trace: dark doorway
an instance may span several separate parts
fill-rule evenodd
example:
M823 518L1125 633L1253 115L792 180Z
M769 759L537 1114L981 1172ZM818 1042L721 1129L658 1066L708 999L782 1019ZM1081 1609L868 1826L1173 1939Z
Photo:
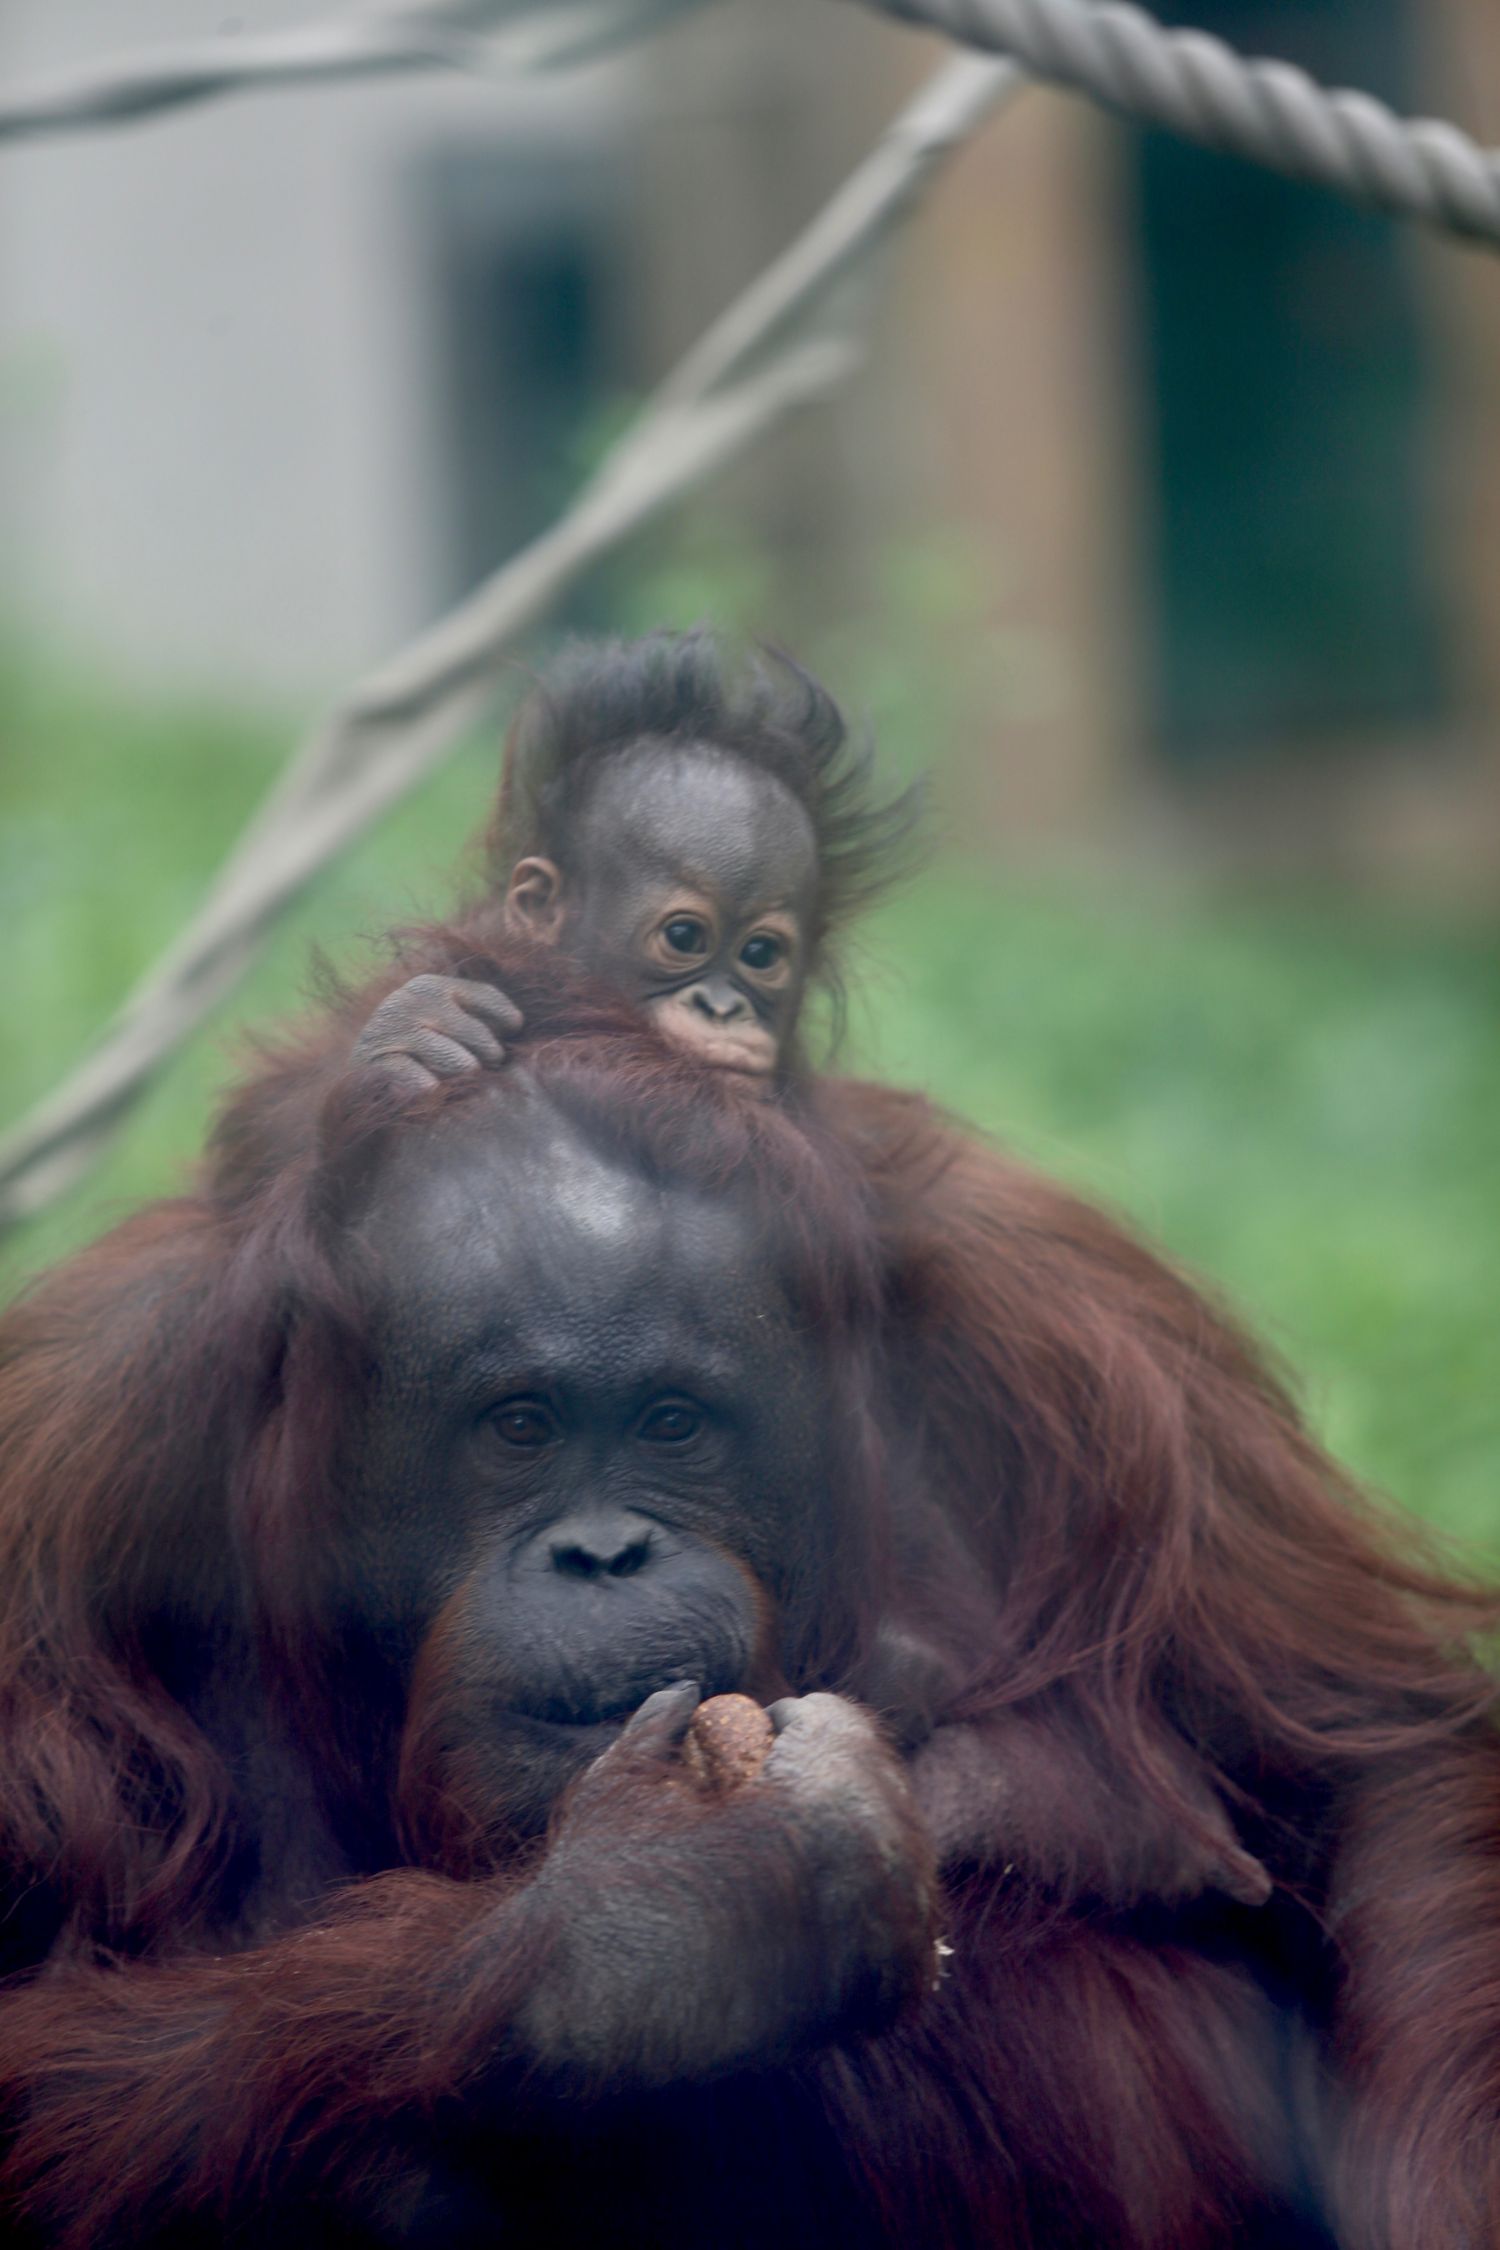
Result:
M560 158L551 152L499 152L444 159L433 175L442 448L447 461L445 600L466 591L549 524L575 489L603 441L603 417L627 384L619 305L619 182L612 164L592 154ZM564 622L595 630L609 620L608 578L602 571L579 583L565 608Z
M1402 231L1327 194L1157 133L1138 144L1145 370L1154 476L1155 695L1157 740L1181 764L1225 763L1279 745L1295 750L1434 721L1446 705L1442 623L1424 502L1427 380L1421 331ZM1405 0L1169 0L1159 15L1214 31L1247 54L1274 54L1300 63L1327 85L1358 85L1405 109L1413 104Z

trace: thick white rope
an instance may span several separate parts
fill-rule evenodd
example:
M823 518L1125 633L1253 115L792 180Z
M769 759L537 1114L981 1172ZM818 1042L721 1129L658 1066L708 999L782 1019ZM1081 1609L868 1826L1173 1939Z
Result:
M888 15L943 32L959 43L1008 56L1037 77L1076 90L1121 113L1332 189L1384 211L1500 245L1500 157L1443 120L1403 120L1375 98L1356 91L1327 91L1291 63L1245 59L1209 33L1168 29L1127 0L861 0Z
M958 56L941 67L807 228L710 329L655 394L565 514L427 633L356 685L298 753L230 854L197 916L135 989L103 1037L68 1079L0 1140L0 1230L51 1203L89 1169L168 1057L237 981L277 917L321 869L444 758L494 701L505 654L583 572L659 512L740 454L793 409L827 393L853 373L863 356L879 255L949 157L1026 79L1011 65Z
M1127 0L861 0L865 6L1016 60L1036 77L1080 91L1114 110L1328 187L1384 210L1491 243L1500 242L1500 158L1445 120L1403 120L1377 99L1357 91L1327 91L1293 64L1244 58L1210 33L1168 29ZM245 35L169 48L156 58L111 63L0 96L0 141L129 122L222 95L263 88L445 69L501 74L565 66L640 36L707 0L411 0L411 4L266 35Z

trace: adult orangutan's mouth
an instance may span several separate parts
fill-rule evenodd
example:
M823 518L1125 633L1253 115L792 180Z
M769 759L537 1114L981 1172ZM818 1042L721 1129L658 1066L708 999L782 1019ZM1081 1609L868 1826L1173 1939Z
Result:
M615 1687L603 1687L583 1704L572 1704L560 1698L532 1709L512 1707L507 1714L512 1723L518 1722L532 1730L575 1741L598 1735L601 1749L620 1732L626 1722L653 1692L691 1680L701 1685L704 1695L731 1692L727 1682L738 1688L744 1667L706 1658L701 1665L674 1666L648 1678L642 1677Z

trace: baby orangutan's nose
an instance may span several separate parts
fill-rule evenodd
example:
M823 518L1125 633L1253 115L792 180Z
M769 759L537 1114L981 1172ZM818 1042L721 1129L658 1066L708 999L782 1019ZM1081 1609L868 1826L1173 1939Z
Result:
M742 1020L750 1015L749 1003L727 978L712 978L695 985L682 995L683 1001L703 1014L714 1024L727 1024Z

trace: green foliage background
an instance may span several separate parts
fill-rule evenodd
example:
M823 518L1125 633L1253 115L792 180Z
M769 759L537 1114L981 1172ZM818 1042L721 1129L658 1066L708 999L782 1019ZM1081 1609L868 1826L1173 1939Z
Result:
M1491 928L1432 912L1420 918L1338 896L1172 891L1151 880L1027 872L948 851L862 933L851 963L855 998L846 1063L920 1086L1130 1217L1236 1305L1291 1367L1313 1420L1347 1462L1440 1528L1500 1550L1500 1130L1500 969ZM0 1113L16 1116L81 1053L136 974L176 932L290 743L293 729L214 709L167 708L14 662L0 669L0 880L11 970L0 982ZM231 1005L163 1077L120 1145L84 1188L0 1252L0 1284L7 1288L185 1175L237 1038L296 1003L314 938L343 960L392 921L441 905L494 783L495 742L474 743L316 888ZM895 769L942 759L949 719L873 632L815 652L834 683L872 714ZM652 586L649 621L700 614L702 582L664 572ZM907 608L952 603L941 567L897 590ZM715 609L755 613L758 589L741 585Z

